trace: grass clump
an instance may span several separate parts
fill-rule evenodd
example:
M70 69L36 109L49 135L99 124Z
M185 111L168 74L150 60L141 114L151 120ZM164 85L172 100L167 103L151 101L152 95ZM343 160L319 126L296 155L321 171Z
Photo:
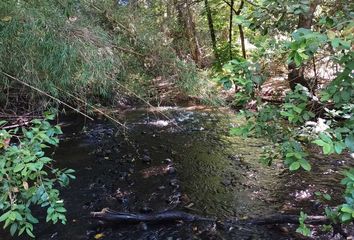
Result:
M172 41L161 27L159 20L153 14L131 5L125 5L119 6L111 1L100 1L96 3L89 1L59 0L16 1L7 0L0 2L0 70L5 72L51 95L76 106L83 105L76 97L93 104L97 103L112 106L123 96L130 95L135 95L125 89L130 90L148 101L155 98L157 94L156 79L164 79L172 83L182 93L191 94L200 89L197 69L193 63L179 59L172 46ZM15 103L37 108L39 103L44 106L48 103L48 98L0 74L0 106L11 106Z

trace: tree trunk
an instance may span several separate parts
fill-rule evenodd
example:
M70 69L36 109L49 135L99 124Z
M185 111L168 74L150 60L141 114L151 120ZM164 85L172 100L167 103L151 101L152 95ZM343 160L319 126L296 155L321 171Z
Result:
M239 10L235 10L234 6L233 8L234 3L233 1L230 3L226 1L228 0L223 0L226 4L230 6L230 9L232 12L230 12L230 23L232 22L232 13L233 11L237 17L238 16L240 15L244 5L244 0L241 0L240 5L238 9ZM243 28L241 24L238 24L239 31L240 33L240 38L242 51L242 55L246 60L246 55L245 40L244 35ZM230 50L231 48L231 43L230 45L231 40L230 39L230 35L232 38L232 34L231 35L229 30L229 40ZM230 28L231 32L232 32L232 27L230 24Z
M229 58L231 61L233 57L232 54L232 36L233 22L232 24L233 20L233 15L234 7L233 9L234 4L234 0L231 0L230 6L230 10L229 25L229 42L228 40L229 46Z
M238 25L240 36L241 45L243 58L246 59L246 53L245 42L243 28L241 24L238 24ZM241 2L238 10L236 14L238 16L239 16L241 12L244 5L244 0L241 0Z
M218 65L220 64L219 53L218 55L217 44L216 37L212 15L208 0L204 0L205 5L205 9L207 16L209 30L212 43L213 51L216 61Z
M243 58L245 59L247 58L246 53L245 43L244 34L243 30L242 25L239 24L238 26L240 34L240 38L242 51Z
M297 84L301 84L302 86L306 87L311 90L309 82L305 79L304 74L304 66L296 67L296 63L292 62L288 64L288 78L289 84L291 89L294 90ZM310 2L309 10L307 13L303 13L299 15L298 28L303 28L310 29L312 25L314 14L316 10L318 4L318 0L314 0Z
M201 66L201 52L199 42L197 35L195 23L192 11L190 5L190 3L188 3L187 6L187 20L188 18L187 27L188 35L190 46L190 47L192 54L192 58L195 62L197 65Z
M174 2L175 7L177 11L177 18L181 29L182 35L182 39L187 39L189 47L189 50L191 57L197 65L201 66L201 51L200 49L199 42L196 31L195 23L192 10L191 8L191 4L190 0L184 0L183 2L179 2L176 0Z

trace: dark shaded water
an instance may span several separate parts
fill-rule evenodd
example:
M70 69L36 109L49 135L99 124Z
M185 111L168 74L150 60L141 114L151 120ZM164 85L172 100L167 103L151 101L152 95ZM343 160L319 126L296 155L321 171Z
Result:
M54 156L58 167L75 169L77 179L70 184L70 188L61 191L68 213L68 225L56 225L38 224L36 235L40 239L192 239L290 239L294 237L277 229L264 227L239 227L224 229L208 223L176 223L148 225L126 225L104 226L89 217L90 211L98 211L107 207L120 211L132 212L177 209L204 216L215 217L220 219L256 217L271 214L279 211L296 212L301 208L314 213L320 208L313 198L313 191L319 189L335 193L340 192L340 187L334 187L339 177L338 172L347 160L335 159L325 162L318 157L313 156L314 170L311 174L301 172L290 176L279 163L271 167L264 167L258 163L259 154L267 143L258 139L244 139L227 136L231 121L235 123L236 119L230 119L231 115L205 111L169 110L162 109L163 115L147 111L136 111L127 114L125 118L127 130L119 130L110 123L102 121L87 124L85 132L79 131L81 124L64 128L65 135ZM41 223L46 218L42 212ZM11 239L6 237L0 239Z

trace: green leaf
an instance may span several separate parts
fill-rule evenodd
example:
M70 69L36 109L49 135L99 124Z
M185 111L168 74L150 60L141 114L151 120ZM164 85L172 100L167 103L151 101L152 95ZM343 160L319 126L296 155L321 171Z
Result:
M7 212L6 212L0 216L0 222L2 222L9 218L9 214L10 215L12 211L11 210Z
M309 171L311 170L311 166L307 160L303 159L302 159L300 160L299 161L301 166L304 170Z
M294 60L297 67L299 67L301 64L302 63L302 59L300 55L296 52L294 56Z
M10 232L11 236L15 236L14 235L18 227L17 223L13 223L10 228Z
M344 102L345 101L346 102L350 100L350 93L351 95L350 91L342 91L341 94L341 96Z
M327 144L323 146L323 152L326 156L327 155L331 153L333 153L333 146L329 144Z
M346 213L350 213L350 215L353 211L353 209L347 205L345 203L341 209L342 212Z
M22 227L19 231L18 236L22 235L26 228L26 226Z
M311 143L314 143L319 146L323 147L323 146L327 144L322 140L318 139L316 140L315 140Z
M346 176L352 181L354 181L354 175L352 174L348 171L345 172L345 176Z
M37 218L36 220L35 216L34 218L33 215L29 213L29 214L26 215L27 220L32 223L35 224L39 222Z
M55 209L57 212L64 213L68 211L63 207L59 207Z
M302 108L294 106L293 108L295 112L299 113L299 114L304 110Z
M348 135L345 139L345 143L348 148L352 151L354 152L354 134L350 134L352 135Z
M20 213L16 211L17 212L14 212L16 216L16 220L21 221L23 220L23 218Z
M330 136L323 132L321 132L320 135L319 135L322 140L327 143L332 143L332 140Z
M335 150L335 151L337 154L341 154L344 148L345 148L345 144L342 143L344 142L335 142L334 146Z
M343 214L342 214L340 219L341 219L342 222L346 222L352 219L352 217L350 213L345 213Z
M22 163L20 163L16 165L13 170L15 173L19 172L26 166Z
M238 136L243 134L244 130L243 128L239 127L234 127L236 128L231 128L229 132L231 134L229 135L234 135Z
M333 40L332 38L331 44L333 48L338 48L340 43L340 39L336 38L334 38Z
M290 171L294 171L299 169L300 167L300 163L297 161L296 161L292 163L289 168Z
M32 232L29 228L26 228L26 232L28 235L29 236L33 238L35 238L35 237Z
M327 199L325 200L330 201L332 199L330 195L326 193L327 194L323 194L324 199Z
M25 134L27 138L32 139L33 137L33 132L29 131L25 131L27 132Z

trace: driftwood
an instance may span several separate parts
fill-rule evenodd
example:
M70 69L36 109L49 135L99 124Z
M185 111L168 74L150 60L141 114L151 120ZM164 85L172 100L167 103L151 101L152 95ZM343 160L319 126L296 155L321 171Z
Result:
M178 220L190 222L197 221L217 221L214 219L201 217L201 216L191 214L181 211L166 211L154 213L145 214L139 213L133 213L119 212L108 209L104 209L99 212L91 212L91 217L104 221L115 223L138 223L143 222L152 223L163 222L180 221Z
M153 213L144 214L142 213L130 213L114 211L106 208L99 212L91 212L91 217L97 219L108 222L123 223L155 222L173 221L177 221L179 220L191 222L194 221L206 221L215 222L218 220L213 218L208 218L197 215L192 214L181 211L177 211L171 210ZM277 214L266 217L254 218L250 219L234 220L226 220L224 224L237 224L244 225L242 224L256 225L260 225L283 224L287 223L294 224L299 224L299 215L281 215ZM330 220L325 216L308 216L305 221L306 224L317 225L330 224Z
M271 215L267 217L261 217L249 219L245 219L239 220L240 219L220 221L216 219L211 218L207 218L192 214L181 211L177 211L171 210L154 213L145 214L139 213L130 213L114 211L106 208L99 212L91 212L91 217L100 220L107 222L114 223L121 223L136 224L141 222L152 223L158 223L175 221L179 221L192 222L198 221L215 222L218 226L226 227L236 225L263 225L286 224L299 224L299 215ZM337 224L333 223L325 216L308 216L305 221L306 224L313 225L318 225L331 224L333 228L333 235L338 233L344 237L348 236L344 230L343 231L341 224Z

